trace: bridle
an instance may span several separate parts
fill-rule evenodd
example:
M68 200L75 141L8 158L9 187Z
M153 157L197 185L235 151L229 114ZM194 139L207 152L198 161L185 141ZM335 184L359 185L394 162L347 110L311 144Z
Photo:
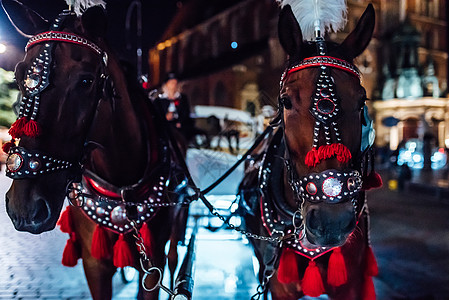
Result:
M18 138L25 136L35 137L41 133L36 120L38 113L41 93L50 85L51 67L53 57L53 53L56 43L69 43L85 47L101 57L101 77L104 81L107 76L106 71L108 60L107 54L96 44L76 34L67 32L58 31L68 16L75 16L74 12L65 10L57 17L51 27L51 31L41 33L34 36L29 40L25 48L26 52L35 45L44 44L44 46L39 54L32 63L30 68L25 72L26 76L23 84L24 88L17 121L11 126L10 133L13 138L13 142ZM34 178L40 175L66 169L71 169L76 176L82 173L81 161L75 162L52 157L46 154L36 150L30 150L14 145L8 152L6 175L13 179Z
M308 153L315 155L309 167L314 166L322 160L336 156L341 163L349 162L351 154L342 143L337 121L341 114L340 100L337 95L336 88L330 70L334 68L344 71L360 79L360 72L353 64L341 59L326 55L326 46L323 39L317 38L317 46L318 56L306 58L284 71L280 83L281 91L289 74L308 68L319 67L319 75L315 85L315 90L311 98L311 103L309 111L315 119L312 150ZM331 204L343 203L350 199L353 206L356 217L360 217L362 209L357 202L359 192L362 186L362 179L361 170L354 169L336 170L332 169L317 173L311 173L301 177L297 174L294 162L292 160L285 132L284 109L291 109L290 99L283 98L282 93L279 97L279 112L278 125L282 131L282 142L285 150L283 159L287 173L288 183L293 192L297 210L294 212L292 222L297 240L301 240L302 236L298 236L299 232L304 230L303 206L306 201L313 203L325 202ZM324 131L326 145L319 145L319 137L320 131ZM321 148L323 153L318 153ZM363 159L359 157L354 160Z

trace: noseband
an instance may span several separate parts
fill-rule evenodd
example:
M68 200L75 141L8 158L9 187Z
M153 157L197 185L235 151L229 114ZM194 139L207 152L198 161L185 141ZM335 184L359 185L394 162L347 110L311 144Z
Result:
M33 36L28 42L25 49L27 51L32 47L39 44L44 44L44 46L39 54L32 63L30 68L26 72L26 77L23 83L25 93L22 97L18 118L11 126L9 132L13 138L13 145L8 152L6 175L12 179L33 178L42 174L67 169L74 169L75 173L81 174L80 162L71 162L51 157L38 151L33 151L20 147L15 146L15 139L19 138L23 136L35 137L40 134L40 129L36 120L38 113L40 98L41 93L49 86L51 66L55 44L59 42L69 43L85 47L102 57L102 78L106 78L105 71L108 59L106 52L102 51L101 48L94 43L84 38L73 33L58 31L67 16L74 15L72 11L63 11L54 22L50 31Z

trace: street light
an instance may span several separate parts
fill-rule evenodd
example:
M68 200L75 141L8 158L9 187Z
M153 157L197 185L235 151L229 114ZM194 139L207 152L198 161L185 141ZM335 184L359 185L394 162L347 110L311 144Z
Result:
M7 48L5 44L1 43L0 44L0 54L5 53Z

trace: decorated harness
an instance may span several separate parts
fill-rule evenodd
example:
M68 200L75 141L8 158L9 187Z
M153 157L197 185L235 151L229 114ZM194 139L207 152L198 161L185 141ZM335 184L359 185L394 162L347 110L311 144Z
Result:
M73 173L73 179L67 190L67 197L73 205L79 206L86 215L97 224L92 243L92 255L99 259L110 257L110 250L100 248L105 246L104 241L106 237L104 228L120 235L114 249L119 249L119 259L114 252L114 264L119 268L133 263L126 245L124 248L124 234L141 227L140 244L149 244L149 232L146 224L158 212L161 207L168 207L181 204L172 202L167 195L167 188L174 187L171 181L174 172L173 163L170 152L169 138L160 127L156 129L158 146L156 161L148 145L148 165L144 172L144 176L137 183L127 186L117 187L103 179L93 172L83 168L82 161L71 162L56 158L36 150L30 150L16 145L17 140L24 136L35 137L42 133L37 121L41 94L50 84L54 48L56 43L67 43L85 47L101 57L102 71L101 77L103 81L107 80L108 55L98 45L76 34L59 31L66 17L75 15L72 11L65 10L54 22L50 31L39 34L31 38L26 46L26 51L37 45L43 45L40 52L26 72L23 84L24 92L20 104L18 118L9 131L13 139L3 147L8 154L6 175L13 179L35 178L42 175L63 170L68 170ZM80 253L75 253L77 239L71 222L70 205L58 221L62 231L70 234L63 256L63 264L67 266L74 266ZM147 132L152 132L150 128L146 128ZM146 229L144 234L141 229Z

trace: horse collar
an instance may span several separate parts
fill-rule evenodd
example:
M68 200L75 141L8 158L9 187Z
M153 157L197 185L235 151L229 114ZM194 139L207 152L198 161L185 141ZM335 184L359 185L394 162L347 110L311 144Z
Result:
M144 177L135 184L122 187L117 187L101 178L94 173L86 169L83 174L83 180L79 183L74 183L69 187L67 196L73 204L80 206L87 216L99 225L107 228L116 233L127 233L133 229L132 222L135 222L138 227L152 218L158 211L160 207L170 206L171 204L164 201L166 190L170 182L171 162L167 145L163 146L162 157L158 166L146 170Z

